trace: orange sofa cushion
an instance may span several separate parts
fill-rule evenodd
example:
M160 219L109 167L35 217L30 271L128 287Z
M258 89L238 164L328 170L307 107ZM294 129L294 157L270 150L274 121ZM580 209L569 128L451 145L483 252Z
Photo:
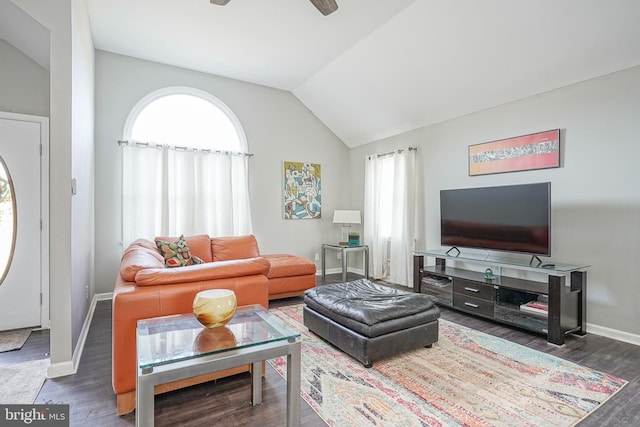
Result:
M306 275L310 274L315 275L316 271L316 264L307 259L286 254L274 254L272 255L262 255L269 261L270 267L266 277L270 279L273 278L297 276Z
M211 249L213 261L224 261L259 257L260 253L256 239L253 235L248 235L246 236L220 237L212 238L210 240Z
M159 285L194 282L262 274L264 276L269 269L269 262L263 258L250 258L252 259L221 261L174 268L152 268L139 271L135 276L136 285L140 286Z

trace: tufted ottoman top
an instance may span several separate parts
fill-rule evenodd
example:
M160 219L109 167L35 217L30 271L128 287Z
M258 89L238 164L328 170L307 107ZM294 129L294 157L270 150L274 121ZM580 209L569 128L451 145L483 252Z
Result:
M368 337L372 337L436 320L440 315L439 310L434 304L430 296L423 294L404 291L373 283L365 279L356 281L320 286L305 291L304 300L307 306L333 320Z

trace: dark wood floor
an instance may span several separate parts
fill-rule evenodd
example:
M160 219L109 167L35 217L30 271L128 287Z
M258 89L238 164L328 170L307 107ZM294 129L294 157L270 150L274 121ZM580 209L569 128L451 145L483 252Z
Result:
M640 347L591 334L584 337L569 337L566 345L561 347L548 344L543 337L442 308L442 318L454 322L596 369L624 378L630 382L626 387L580 424L580 427L593 426L640 426ZM245 374L156 396L156 426L213 426L232 421L235 426L257 426L264 427L284 425L286 406L286 382L267 365L263 389L263 404L256 407L249 406L250 376ZM70 405L71 426L127 426L135 424L135 414L130 414L120 417L116 416L116 403L111 384L111 301L101 301L97 305L77 374L46 381L36 401L49 404L64 403ZM43 330L33 332L24 347L18 351L0 353L0 365L48 357L49 331ZM325 424L305 402L301 400L301 426L324 426ZM271 307L300 303L302 298L292 298L272 302ZM318 285L341 280L338 273L318 280ZM350 275L349 279L358 278Z

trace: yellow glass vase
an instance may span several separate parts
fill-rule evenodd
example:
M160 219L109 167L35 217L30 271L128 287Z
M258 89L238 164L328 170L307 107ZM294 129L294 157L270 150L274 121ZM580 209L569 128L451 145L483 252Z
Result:
M209 289L211 290L200 291L195 297L193 303L193 312L198 321L207 328L214 328L222 326L229 322L236 312L237 306L236 294L232 290L224 289Z

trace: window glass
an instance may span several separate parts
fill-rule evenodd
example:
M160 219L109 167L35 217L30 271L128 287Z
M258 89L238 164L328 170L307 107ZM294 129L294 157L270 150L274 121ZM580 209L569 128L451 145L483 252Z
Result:
M142 142L150 142L172 146L240 152L246 151L246 143L241 127L232 112L218 99L206 93L190 88L167 88L153 93L141 100L131 113L125 131L125 139L129 139Z
M10 266L15 246L16 229L15 204L15 198L13 192L14 191L11 178L2 157L0 157L0 284L2 284Z

